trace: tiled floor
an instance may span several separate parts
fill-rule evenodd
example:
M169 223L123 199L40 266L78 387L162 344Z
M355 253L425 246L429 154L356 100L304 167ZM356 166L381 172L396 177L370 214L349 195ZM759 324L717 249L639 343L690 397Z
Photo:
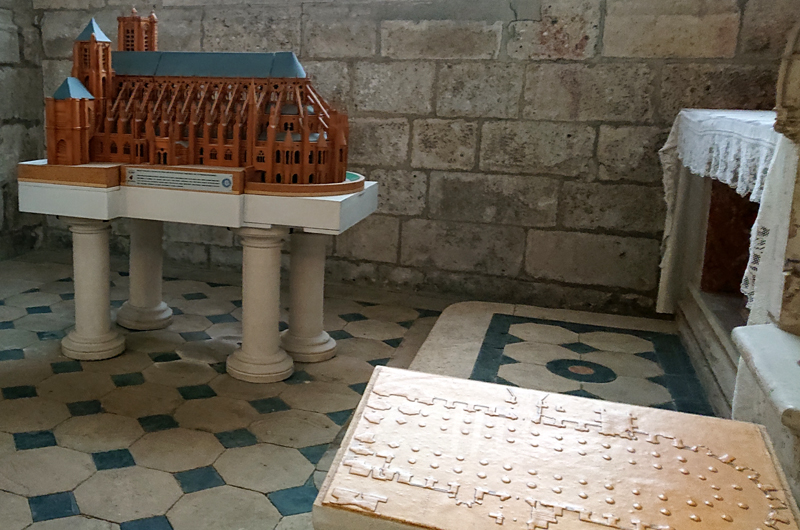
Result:
M61 357L59 341L74 323L72 268L47 255L37 254L0 263L0 524L1 530L96 530L311 529L310 507L333 457L339 435L376 365L409 366L448 301L332 287L326 300L325 326L339 343L338 357L315 365L298 365L296 374L285 382L262 385L242 383L226 375L224 361L241 337L241 291L235 274L178 273L164 283L165 300L175 309L176 318L169 330L127 333L127 353L108 361L78 362ZM620 327L618 317L594 315L588 325L584 314L489 304L457 305L447 310L415 361L423 370L451 355L475 350L471 358L456 357L455 367L470 377L543 389L686 410L671 380L695 392L695 384L675 337L667 332ZM119 307L127 297L127 273L111 274L113 307ZM450 375L446 363L434 372Z

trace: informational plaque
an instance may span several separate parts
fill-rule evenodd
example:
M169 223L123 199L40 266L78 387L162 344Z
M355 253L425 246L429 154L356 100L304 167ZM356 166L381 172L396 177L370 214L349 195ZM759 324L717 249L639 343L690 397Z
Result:
M753 424L588 399L382 367L377 367L335 460L314 504L315 530L340 530L421 528L451 530L482 529L598 529L603 528L681 530L798 530L796 506L774 458L763 428Z
M232 173L202 172L198 171L166 169L155 167L150 168L136 167L125 167L125 185L136 186L198 191L225 193L234 193L234 177Z

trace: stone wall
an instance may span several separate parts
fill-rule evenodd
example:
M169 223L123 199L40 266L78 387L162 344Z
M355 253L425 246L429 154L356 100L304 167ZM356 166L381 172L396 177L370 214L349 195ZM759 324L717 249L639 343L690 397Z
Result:
M41 67L42 54L41 41L36 15L29 0L0 0L0 95L0 259L11 257L33 248L41 241L43 234L43 217L19 214L17 201L16 166L19 161L41 158L43 146L43 117L44 107L41 95L42 80Z
M634 313L653 312L664 209L657 154L680 107L702 107L768 109L773 106L778 60L787 32L800 13L800 0L509 0L332 0L317 3L288 0L157 0L161 50L252 51L294 50L327 98L351 114L350 166L381 184L379 212L338 238L330 247L329 278L410 290L453 292L472 298ZM68 71L72 40L92 14L113 41L116 37L115 18L131 0L32 0L42 19L44 88L49 94ZM167 227L167 256L202 266L240 264L240 251L232 231L175 225ZM126 251L125 225L117 224L115 249ZM64 227L53 222L50 231L53 241L64 240Z

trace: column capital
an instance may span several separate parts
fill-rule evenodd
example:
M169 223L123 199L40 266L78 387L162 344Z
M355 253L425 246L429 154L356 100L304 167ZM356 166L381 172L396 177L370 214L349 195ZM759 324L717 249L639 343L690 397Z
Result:
M105 220L99 220L86 218L64 217L63 219L69 226L69 230L73 233L89 234L94 233L99 233L105 231L110 230L110 222Z
M237 234L242 239L242 246L260 248L272 248L281 246L283 241L286 239L289 233L289 229L284 227L275 227L268 229L246 227L235 230Z

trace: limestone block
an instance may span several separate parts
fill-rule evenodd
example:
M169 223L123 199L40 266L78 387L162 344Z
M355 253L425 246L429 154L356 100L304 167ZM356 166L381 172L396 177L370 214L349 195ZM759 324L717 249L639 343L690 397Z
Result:
M496 58L499 52L502 34L502 22L491 23L474 21L436 20L425 20L417 22L408 20L388 20L381 23L381 52L383 56L398 59L489 59Z
M67 59L51 60L47 59L42 61L43 89L44 97L50 97L65 79L71 73L72 61Z
M353 97L355 110L365 112L381 112L411 114L428 114L432 109L432 100L435 69L433 63L419 62L405 62L377 63L361 62L356 64L353 76Z
M174 242L195 243L207 244L225 246L231 246L233 243L233 232L225 227L221 227L180 223L164 223L164 236L166 241Z
M259 6L212 8L206 9L203 21L203 51L261 51L266 52L299 50L301 38L300 22L301 8L297 5L291 7L287 6L280 9L265 9Z
M489 175L485 174L432 172L430 187L430 216L434 218L457 221L468 221L497 224L509 224L542 227L555 226L557 217L558 181L550 178L509 175Z
M326 260L326 281L345 282L351 282L365 284L374 284L377 278L378 265L376 263L364 262L354 263L340 259L332 258Z
M430 120L415 120L413 124L412 147L412 166L417 167L439 169L469 169L474 166L478 127L477 123L457 120L428 119Z
M105 6L104 0L32 0L33 8L38 10L63 9L98 9Z
M209 252L210 262L212 265L230 269L240 270L242 265L242 249L239 247L223 247L212 245L209 248Z
M47 11L43 14L41 26L42 41L46 58L60 58L67 59L71 58L74 40L84 28L90 19L94 17L101 28L111 41L115 44L117 37L117 18L120 14L119 8L101 8L101 6L92 7L90 11ZM61 3L56 0L52 0L53 3ZM70 0L77 2L82 0Z
M703 2L684 0L664 2L633 0L608 0L603 41L603 55L615 57L657 57L698 58L733 57L736 50L740 19L739 9L736 0L710 0Z
M427 267L452 271L467 271L506 276L516 276L521 269L524 245L524 230L519 227L483 225L443 221L435 221L420 219L410 219L403 224L401 248L401 265Z
M307 75L312 79L314 88L321 96L335 108L344 112L348 111L350 104L350 83L349 67L346 62L336 61L308 61L304 60L302 63Z
M681 108L728 108L770 110L774 107L777 78L776 68L750 65L676 64L664 67L661 88L661 105L662 119L671 122Z
M635 126L614 126L600 125L597 152L599 167L599 179L604 180L628 180L653 183L661 181L663 175L658 156L658 151L665 142L670 130L657 127Z
M618 287L645 291L655 288L659 259L659 242L654 239L632 238L570 232L556 232L529 230L525 260L525 272L536 278L560 281L578 284Z
M40 69L36 68L8 67L0 67L0 85L3 91L3 96L0 100L0 119L16 118L26 120L41 120L43 113L43 103L39 89L42 85L42 74Z
M20 61L18 29L13 20L13 11L6 9L0 9L0 63L16 63Z
M740 38L741 45L740 53L751 54L756 54L773 58L778 58L783 52L787 42L789 32L800 18L800 3L796 0L751 0L745 5Z
M165 242L164 247L164 255L166 259L176 261L206 266L208 262L208 250L206 246L197 244L176 242Z
M480 153L480 169L487 171L495 171L507 173L548 173L573 176L592 170L592 158L595 139L595 130L591 127L576 123L557 123L526 121L487 121L482 126Z
M369 180L380 182L378 206L378 213L401 215L421 215L425 208L428 183L428 176L425 172L419 171L377 169L369 172Z
M41 64L44 53L40 33L37 27L23 27L22 32L23 48L22 46L23 58L27 61L37 65Z
M303 43L303 54L308 57L319 58L334 58L367 57L375 55L377 46L377 22L367 19L347 19L341 20L319 19L314 18L307 21L304 28Z
M40 155L40 145L43 136L41 125L30 129L21 124L0 125L0 183L4 183L15 179L17 162L35 159Z
M466 62L442 65L438 75L436 108L438 116L453 117L516 118L519 112L519 102L524 75L523 66L518 64L495 62L486 63L480 62Z
M336 254L341 257L393 263L397 261L397 249L399 242L399 218L382 215L372 215L339 236L336 242Z
M166 9L158 9L157 13L159 27L158 44L160 50L191 51L201 51L203 29L202 25L203 13L196 9ZM237 51L236 47L224 50L225 51ZM121 5L127 6L123 0L119 0Z
M653 102L655 74L648 65L636 63L606 64L591 65L583 64L550 64L529 65L526 78L524 117L530 119L577 121L597 120L639 122L652 120L654 109Z
M402 164L407 160L410 129L408 120L402 118L390 119L368 118L356 118L350 120L349 155L349 163L356 164L393 166Z
M595 56L600 24L600 4L595 0L558 0L545 3L542 7L541 20L535 21L524 20L514 21L509 24L510 37L507 46L508 55L513 59L525 60L530 59L586 59Z
M636 185L617 185L593 183L567 182L563 186L560 208L562 225L569 228L598 229L610 229L620 231L643 233L655 233L663 230L665 207L662 188Z

